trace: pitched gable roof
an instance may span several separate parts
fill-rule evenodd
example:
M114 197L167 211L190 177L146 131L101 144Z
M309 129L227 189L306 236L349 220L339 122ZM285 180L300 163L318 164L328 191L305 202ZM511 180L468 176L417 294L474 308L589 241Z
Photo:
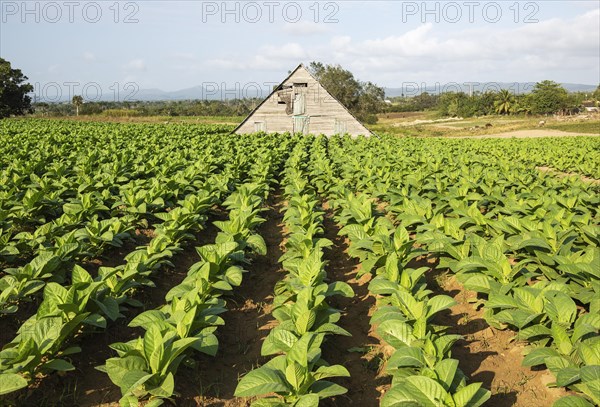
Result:
M365 135L373 135L375 134L365 127L356 117L353 113L328 91L320 83L308 69L301 63L277 86L275 86L268 96L250 112L248 116L231 132L233 133L237 133L239 129L243 127L266 102L277 92L282 89L283 85L301 69L306 73L324 90L325 94L338 104L347 113L366 131Z

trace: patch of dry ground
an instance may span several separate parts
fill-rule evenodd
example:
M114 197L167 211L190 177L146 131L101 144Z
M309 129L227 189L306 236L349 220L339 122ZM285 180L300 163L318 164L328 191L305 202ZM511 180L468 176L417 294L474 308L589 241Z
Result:
M520 130L500 133L468 136L454 136L451 138L471 138L475 139L484 138L530 138L553 137L573 137L582 136L589 137L600 136L600 134L582 133L567 132L558 130L548 129L536 129L532 130Z
M471 382L482 382L484 388L491 390L492 396L486 405L497 407L549 407L559 398L567 394L566 390L546 387L546 384L553 381L553 377L547 369L535 370L522 366L524 344L514 341L515 333L509 330L498 330L488 325L484 319L482 309L476 310L471 302L478 295L474 292L467 290L452 276L436 274L430 275L428 284L438 294L446 294L454 298L457 304L448 311L437 315L434 322L449 326L448 333L461 334L464 338L456 342L452 349L452 356L459 360L459 366Z
M536 167L539 171L553 174L560 177L566 177L575 176L579 177L582 181L595 184L600 184L600 180L582 175L578 173L574 173L570 172L570 173L560 171L548 166L540 166Z
M324 223L325 237L333 242L333 246L325 250L325 258L328 262L327 269L329 281L344 281L351 286L355 294L354 298L332 297L329 304L342 311L342 317L338 324L353 336L338 336L332 337L325 343L323 351L324 359L331 364L340 364L347 368L351 376L347 378L341 378L334 380L349 390L347 394L322 401L322 406L349 406L372 407L378 406L380 397L389 387L389 380L381 376L381 369L383 365L383 351L380 340L370 325L369 320L375 306L375 298L368 292L368 284L371 278L370 274L363 275L360 279L356 279L357 272L360 268L359 264L347 254L348 246L347 239L338 235L340 228L332 219L332 212L328 210Z
M190 371L182 367L177 378L177 390L182 394L177 399L177 406L210 406L241 407L250 405L250 399L233 397L240 377L270 359L261 356L262 343L275 322L270 312L275 284L284 276L278 260L282 253L284 230L281 211L283 204L281 196L276 193L269 200L266 211L262 216L267 220L259 227L258 232L265 240L268 255L255 258L244 277L242 285L234 290L233 297L228 298L228 311L222 315L225 322L217 331L219 342L219 350L215 357L197 354L193 357L197 362L196 370Z

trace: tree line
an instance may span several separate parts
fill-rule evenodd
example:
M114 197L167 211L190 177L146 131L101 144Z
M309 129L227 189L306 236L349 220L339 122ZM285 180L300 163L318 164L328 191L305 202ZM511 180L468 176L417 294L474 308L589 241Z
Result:
M392 98L393 105L385 107L387 112L436 111L442 116L455 116L466 117L492 115L494 114L503 115L528 114L539 115L562 114L575 114L584 110L584 102L600 106L600 85L593 93L577 92L569 92L561 85L553 81L545 80L535 84L531 92L524 94L518 94L506 89L498 91L476 92L471 96L463 92L448 92L440 94L432 94L425 92L412 97L400 97Z
M36 115L46 116L94 115L131 117L142 116L169 116L173 117L182 116L247 116L252 109L260 103L259 99L206 100L151 101L123 101L119 102L105 101L90 102L82 100L80 96L74 96L71 102L57 103L38 103L32 104Z

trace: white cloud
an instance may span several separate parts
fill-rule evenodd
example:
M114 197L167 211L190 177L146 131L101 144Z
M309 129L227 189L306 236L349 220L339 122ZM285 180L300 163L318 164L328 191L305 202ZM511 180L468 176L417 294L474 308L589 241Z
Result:
M507 25L465 26L437 24L423 24L400 34L357 38L360 32L335 30L336 34L324 35L315 38L295 39L284 33L277 39L267 39L270 43L240 48L241 52L223 49L204 59L198 54L186 51L172 54L171 68L200 78L208 74L218 78L263 78L279 80L281 73L292 69L299 63L314 60L341 65L350 70L361 80L368 80L385 86L400 87L404 81L430 84L458 81L533 81L548 79L576 82L590 82L580 77L600 76L600 10L593 9L573 18L552 18L535 24ZM139 68L146 65L142 63L128 63Z
M139 58L138 58L130 60L127 64L125 64L124 68L129 71L145 71L146 69L146 65L143 59Z
M172 54L172 58L180 60L187 61L195 62L199 60L199 59L194 53L190 52L176 52Z
M279 58L283 57L289 59L299 59L306 58L307 54L303 46L297 43L287 43L281 46L273 46L271 45L262 47L259 51L260 54L268 58Z
M330 43L333 49L337 49L346 48L350 45L352 40L350 36L335 36L337 37L333 37Z
M469 77L473 80L487 80L510 76L518 81L525 75L533 75L535 79L550 77L553 71L563 70L574 71L586 67L600 71L600 11L596 9L569 20L553 19L514 28L482 29L465 29L451 32L443 31L443 27L425 24L400 35L357 41L347 37L335 37L319 51L320 57L330 63L339 63L355 72L361 79L378 81L382 77L393 82L422 79L448 81Z
M299 36L303 37L323 34L331 31L328 27L323 24L316 23L302 20L295 23L286 23L283 28L283 31L287 34L291 36Z
M96 57L92 52L88 51L85 51L82 56L84 61L88 62L92 62L96 61Z
M287 43L279 46L273 45L267 45L259 48L254 56L241 59L219 58L214 58L207 61L206 66L214 68L236 70L280 70L286 68L294 68L296 64L310 57L309 53L299 43Z

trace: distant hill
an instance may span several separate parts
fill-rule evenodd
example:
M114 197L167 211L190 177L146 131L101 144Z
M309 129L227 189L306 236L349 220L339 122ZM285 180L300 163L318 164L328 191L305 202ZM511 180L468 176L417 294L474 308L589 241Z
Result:
M195 86L193 87L170 92L157 89L141 89L130 99L143 101L186 100L227 100L245 98L263 98L267 97L269 92L266 89L262 90L254 87L250 87L246 89L226 89L206 88L202 86Z

